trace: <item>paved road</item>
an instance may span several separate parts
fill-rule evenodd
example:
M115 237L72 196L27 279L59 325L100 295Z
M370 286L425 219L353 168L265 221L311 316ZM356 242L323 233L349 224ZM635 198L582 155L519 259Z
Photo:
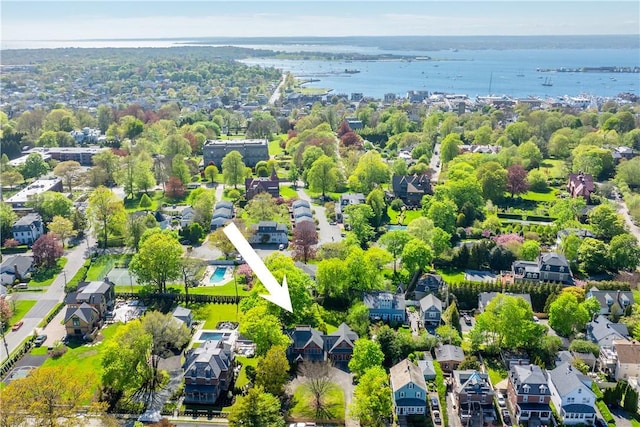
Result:
M441 171L440 152L440 143L436 143L434 147L434 152L431 158L429 168L434 171L431 178L431 182L438 182L439 176Z
M92 236L87 239L74 248L65 252L65 256L68 260L63 270L48 288L45 292L33 292L28 294L38 301L23 318L24 324L18 331L13 331L9 330L6 335L6 340L10 353L14 351L28 336L32 335L38 330L37 326L44 317L54 308L57 303L62 302L65 296L64 288L66 281L71 279L77 272L89 256L95 241ZM0 345L0 360L4 361L7 357L4 345ZM21 294L20 299L25 299Z
M618 208L618 212L624 219L626 223L628 228L633 236L635 236L638 241L640 241L640 228L635 225L631 217L628 212L628 208L626 204L622 198L618 198L617 201Z
M326 217L326 211L325 206L312 205L312 209L315 217L318 221L318 225L320 229L318 233L318 245L330 242L336 242L342 240L340 227L337 225L330 225ZM308 200L311 204L311 199L304 189L300 187L297 191L298 197L303 200Z
M268 102L271 105L275 104L280 98L281 94L281 89L285 81L285 77L284 74L278 85L275 89L273 93Z

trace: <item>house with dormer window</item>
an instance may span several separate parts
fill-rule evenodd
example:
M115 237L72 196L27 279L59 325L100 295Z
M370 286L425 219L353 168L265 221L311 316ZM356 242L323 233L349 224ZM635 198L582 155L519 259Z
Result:
M426 327L429 326L435 327L439 326L441 322L442 308L442 303L434 294L430 294L420 299L419 304L420 319Z
M396 294L382 291L384 292L373 292L365 294L362 300L369 310L369 316L372 321L390 321L404 323L406 322L406 302L403 294Z
M569 286L574 285L573 276L568 262L564 256L553 251L548 253L544 253L539 256L537 261L528 261L518 260L513 262L512 267L512 274L515 280L540 283L550 283L554 282Z
M290 363L300 363L306 361L316 362L330 360L336 368L348 371L348 364L353 354L354 343L358 339L358 335L350 329L346 323L342 323L337 330L329 334L325 334L307 325L299 325L295 328L284 332L289 336L291 343L286 351L286 356Z
M548 385L548 380L546 372L536 365L531 364L529 365L516 365L512 366L509 372L507 393L511 408L514 410L517 423L527 422L548 423L551 417L551 410L549 404L551 394Z
M565 362L558 365L555 369L547 371L549 381L548 383L551 394L551 400L558 413L564 425L586 424L591 425L595 422L596 414L595 405L596 397L591 388L591 379L581 373L569 363Z
M233 382L233 354L230 345L218 340L206 341L199 347L188 351L185 356L185 362L183 366L185 385L184 392L185 396L184 403L189 404L214 404L221 395L229 390Z
M471 419L481 419L483 422L495 419L495 412L493 409L494 392L487 373L483 373L473 370L453 370L453 390L454 398L457 404L458 411L462 420Z
M586 296L587 298L594 297L599 302L601 309L600 314L606 316L610 314L613 314L617 316L622 316L626 312L628 308L633 306L634 302L634 297L632 291L610 290L605 290L601 291L596 287L592 287L588 292Z
M415 365L408 359L405 359L390 368L390 384L392 391L392 397L394 409L394 413L398 415L426 414L426 405L427 389L423 374L419 367Z
M392 188L395 197L400 199L408 206L420 206L422 198L425 195L433 193L431 185L430 176L425 174L404 175L394 175L392 178Z

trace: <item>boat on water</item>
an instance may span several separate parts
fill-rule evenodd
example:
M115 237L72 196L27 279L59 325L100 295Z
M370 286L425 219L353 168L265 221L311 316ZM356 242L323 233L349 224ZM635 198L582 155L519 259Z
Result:
M355 74L360 73L360 70L356 69L346 69L345 68L344 73L349 74Z
M553 86L553 83L551 79L547 77L542 84L544 86L549 86L547 87Z

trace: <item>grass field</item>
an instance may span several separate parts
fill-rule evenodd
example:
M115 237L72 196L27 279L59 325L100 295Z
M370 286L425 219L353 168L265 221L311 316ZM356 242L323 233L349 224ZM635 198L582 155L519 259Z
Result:
M36 304L37 300L19 300L15 301L15 305L13 314L7 323L10 325L12 325L21 320L28 311Z
M211 295L232 296L236 296L235 283L232 281L222 286L200 286L189 289L189 295ZM145 286L139 285L115 285L115 292L128 293L133 291L133 293L138 293ZM184 285L173 284L175 285L168 285L166 289L170 292L176 292L184 295ZM237 291L239 296L247 296L250 292L243 289L243 285L239 284Z
M440 270L437 270L437 274L441 275L444 281L448 283L456 283L464 281L464 271L453 269L444 269Z
M407 225L413 220L422 216L422 210L407 210L403 212L397 212L388 207L387 214L390 218L389 223L391 225L397 225L400 218L400 225Z
M57 265L53 268L47 269L42 271L38 271L33 274L31 279L28 284L29 287L44 287L49 286L60 273L67 262L67 258L62 257L57 261Z
M117 323L104 328L101 332L104 338L102 342L96 345L84 345L74 348L69 347L64 355L56 359L49 358L45 362L43 366L63 367L68 367L70 372L72 372L77 378L86 383L89 388L95 393L98 389L102 373L101 358L101 352L103 351L105 342L111 339L117 330L122 324Z
M557 190L550 189L547 193L539 193L530 191L522 195L522 199L534 201L539 202L551 202L557 199L556 198Z
M277 138L269 142L268 148L269 156L273 156L285 153L284 152L284 150L280 147L280 143L282 139L282 138L286 138L286 135Z
M242 367L235 384L236 387L242 387L248 383L249 381L246 375L246 367L251 366L255 367L257 364L257 358L249 358L242 356L236 356L235 358L236 362L242 363Z
M500 361L495 359L487 358L485 361L485 366L489 375L490 381L495 388L495 385L507 377L507 372L502 365Z
M239 317L239 312L236 311L236 305L230 304L208 304L201 303L197 304L190 304L189 308L193 311L195 320L205 320L204 329L214 329L219 321L237 321Z
M291 417L310 418L316 418L316 414L315 410L311 405L313 398L311 393L304 383L296 388L292 401L293 406L290 413ZM332 383L330 388L327 393L324 401L326 412L322 418L340 420L344 420L345 408L344 391L336 384Z
M124 201L125 208L127 212L133 212L141 210L147 210L154 213L158 208L159 204L163 202L163 195L162 191L157 191L153 192L149 192L147 195L151 200L152 204L148 207L140 207L140 201L144 193L136 195L134 198L126 198Z
M105 255L98 257L95 261L91 263L90 267L87 272L86 280L91 281L102 280L114 266L128 264L132 256L131 254L122 254L118 255Z
M298 198L298 194L297 193L294 189L289 186L280 186L280 195L285 199Z

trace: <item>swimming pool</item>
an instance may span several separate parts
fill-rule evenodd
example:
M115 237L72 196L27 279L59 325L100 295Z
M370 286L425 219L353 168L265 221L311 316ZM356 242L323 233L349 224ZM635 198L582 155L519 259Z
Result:
M211 283L218 283L222 281L223 280L226 273L227 269L226 267L216 267L215 271L211 275L209 279L210 284Z
M212 341L216 341L221 340L224 334L220 332L209 332L203 331L200 336L199 339L203 341L212 340Z

